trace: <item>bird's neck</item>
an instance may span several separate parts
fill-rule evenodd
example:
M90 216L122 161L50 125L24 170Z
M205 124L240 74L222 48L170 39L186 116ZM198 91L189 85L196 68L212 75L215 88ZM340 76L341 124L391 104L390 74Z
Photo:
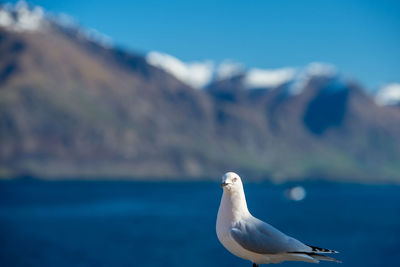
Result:
M229 217L234 221L238 221L242 219L243 217L250 216L247 206L245 195L243 190L233 190L235 191L230 191L228 192L224 191L221 201L220 209L225 215Z

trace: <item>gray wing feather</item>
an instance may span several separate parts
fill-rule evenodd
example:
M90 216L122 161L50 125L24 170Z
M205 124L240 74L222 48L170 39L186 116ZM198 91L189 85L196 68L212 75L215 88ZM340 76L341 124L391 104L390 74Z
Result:
M253 217L253 218L239 222L230 230L231 237L245 249L260 254L275 254L299 251L309 251L310 248L297 240L284 234L272 226Z

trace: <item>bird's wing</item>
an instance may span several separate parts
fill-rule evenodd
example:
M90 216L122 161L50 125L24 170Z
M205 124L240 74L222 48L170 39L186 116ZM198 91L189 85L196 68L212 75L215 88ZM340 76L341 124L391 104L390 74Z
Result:
M261 254L275 254L299 251L309 251L310 248L297 240L284 234L272 226L253 217L239 222L235 224L234 228L231 229L230 234L233 240L237 242L241 246L247 250Z

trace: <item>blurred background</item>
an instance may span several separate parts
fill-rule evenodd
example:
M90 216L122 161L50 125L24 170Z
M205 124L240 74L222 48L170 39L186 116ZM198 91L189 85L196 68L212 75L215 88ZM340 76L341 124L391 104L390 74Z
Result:
M338 257L345 266L394 266L400 244L400 4L396 1L142 1L0 1L0 247L0 266L176 266L186 264L194 266L250 266L250 264L231 255L219 243L215 234L215 223L221 192L219 185L220 177L227 171L236 171L245 182L249 208L253 214L306 243L341 251ZM284 263L283 266L309 266L301 263Z

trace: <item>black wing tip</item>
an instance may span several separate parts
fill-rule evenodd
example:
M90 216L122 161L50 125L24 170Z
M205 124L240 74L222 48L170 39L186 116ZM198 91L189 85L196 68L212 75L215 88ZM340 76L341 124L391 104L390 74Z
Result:
M328 253L339 253L339 251L332 250L318 247L309 245L306 246L309 246L311 248L313 252Z

